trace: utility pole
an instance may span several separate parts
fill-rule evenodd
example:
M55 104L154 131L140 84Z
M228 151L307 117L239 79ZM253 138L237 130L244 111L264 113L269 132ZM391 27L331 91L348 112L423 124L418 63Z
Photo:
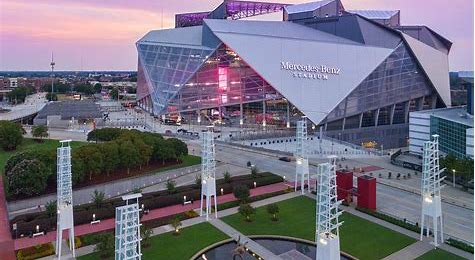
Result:
M51 64L50 62L51 68L51 79L52 77L51 86L51 100L53 99L52 96L53 98L54 88L54 68L55 64L53 54L52 52L51 59Z

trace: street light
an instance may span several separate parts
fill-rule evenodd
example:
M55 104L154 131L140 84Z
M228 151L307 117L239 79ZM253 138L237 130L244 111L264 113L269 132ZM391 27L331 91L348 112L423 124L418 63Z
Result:
M455 174L456 170L454 169L452 169L453 177L453 186L455 189Z

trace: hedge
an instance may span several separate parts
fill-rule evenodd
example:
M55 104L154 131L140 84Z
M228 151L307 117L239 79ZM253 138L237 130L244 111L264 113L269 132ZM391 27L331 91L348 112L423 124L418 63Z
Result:
M367 209L356 207L356 210L360 211L367 214L383 220L396 225L412 231L418 233L420 233L421 230L419 226L407 222L388 215L375 211ZM430 235L433 232L429 231Z
M446 240L446 244L447 244L454 247L462 250L473 254L474 252L474 248L473 246L461 241L450 238Z
M139 203L144 205L146 209L153 209L166 207L183 203L183 196L187 196L187 200L199 200L201 195L200 190L200 185L195 185L181 186L176 188L175 193L171 194L166 190L163 190L151 193L144 194ZM74 207L74 225L89 224L92 220L92 214L95 214L97 220L101 220L115 217L115 208L123 205L123 201L119 198L104 200L99 209L92 203L80 205ZM31 236L36 230L36 225L39 225L40 231L47 232L55 230L56 226L56 216L51 217L47 216L46 212L36 212L18 216L11 220L10 224L17 223L17 233ZM227 194L232 193L234 186L241 185L247 185L250 189L254 187L254 182L259 186L263 186L271 184L278 183L283 181L282 177L273 174L268 172L258 174L254 179L251 175L247 175L232 177L230 183L226 183L221 179L217 180L217 189L218 195L221 195L221 189L223 189L223 194ZM15 233L11 230L13 237Z
M55 251L52 243L46 243L48 244L43 244L36 246L18 250L17 255L17 259L20 260L31 260L36 259L55 254Z

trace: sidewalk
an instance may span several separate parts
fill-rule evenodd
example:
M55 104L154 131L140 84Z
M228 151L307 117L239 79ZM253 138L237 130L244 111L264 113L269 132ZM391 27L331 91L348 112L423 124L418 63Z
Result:
M340 208L344 211L356 216L372 222L397 232L413 238L422 243L427 244L424 246L419 245L415 247L417 248L411 247L413 244L397 252L393 253L393 256L401 251L401 255L407 254L411 252L415 254L420 254L421 252L425 252L430 251L426 249L434 249L435 247L431 245L429 240L425 239L423 241L419 241L420 237L420 234L406 229L401 227L364 213L357 210L351 207L340 205ZM473 259L473 254L471 254L462 250L455 248L444 243L439 246L439 248L464 258L469 259ZM314 194L306 194L308 198L316 199ZM418 257L413 254L410 258L398 258L401 259L413 259ZM396 257L392 259L397 259ZM414 243L417 244L418 242Z
M235 240L239 240L240 243L243 244L253 252L262 258L267 260L280 260L281 258L248 237L238 231L219 219L212 218L209 222L216 228Z
M177 205L151 210L149 214L143 216L142 222L185 212L191 210L199 209L200 205L200 201L198 200L190 204L182 206L183 205ZM77 236L109 230L115 228L115 219L111 218L112 219L101 220L101 222L93 225L90 224L86 224L75 226L75 235ZM48 232L46 235L33 238L26 237L17 239L14 241L16 250L29 247L40 244L51 242L56 240L56 232ZM251 197L284 190L288 187L283 182L255 188L250 190ZM236 200L233 194L231 193L225 195L216 197L219 204ZM10 236L9 231L8 234Z

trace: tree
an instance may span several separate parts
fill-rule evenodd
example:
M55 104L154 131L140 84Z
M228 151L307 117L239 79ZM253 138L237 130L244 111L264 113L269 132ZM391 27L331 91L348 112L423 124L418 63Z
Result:
M252 221L251 216L251 215L255 214L256 210L251 205L247 204L241 204L239 208L238 207L238 212L243 216L244 216L246 221L250 222Z
M18 124L8 121L2 121L4 120L0 121L0 144L3 149L7 151L16 150L17 146L21 144L23 140L22 129Z
M102 89L102 85L100 83L96 83L93 88L95 93L100 93Z
M48 171L44 164L37 159L32 159L26 158L15 164L12 169L6 172L8 192L9 195L15 195L13 196L24 195L29 196L41 194L45 189L47 185L48 175Z
M107 175L109 175L111 171L119 167L120 162L119 149L119 145L115 142L108 142L108 143L101 144L100 149L103 155L103 171L105 171Z
M127 168L127 174L130 174L130 168L133 167L137 166L141 160L139 152L136 148L131 141L125 141L120 143L119 149L119 153L120 159L122 166Z
M103 167L103 155L98 145L94 144L90 144L77 148L80 152L80 158L81 156L84 163L85 171L85 172L89 173L89 180L92 180L92 176L95 174L99 174L102 171Z
M105 197L105 193L101 191L95 190L91 196L93 202L96 207L96 208L100 208L102 205L104 201Z
M170 139L166 139L166 144L173 149L174 158L178 161L179 158L188 154L188 149L186 143L178 139L174 138L168 138Z
M258 172L258 170L256 166L253 166L251 169L251 174L252 178L257 178Z
M49 101L57 101L58 99L57 94L55 93L48 92L46 95L46 99Z
M277 221L278 219L277 215L279 212L279 208L277 204L273 203L271 204L269 204L266 208L267 212L273 217L270 218L274 221Z
M110 96L111 96L113 100L118 100L119 94L118 90L114 88L114 90L113 88L110 92Z
M199 187L200 187L200 186L202 182L201 176L200 174L196 174L195 177L195 185Z
M179 217L176 217L172 220L171 225L174 229L174 235L179 235L179 229L182 225L182 224Z
M54 217L56 215L57 209L57 201L50 201L45 204L45 210L48 217Z
M231 176L229 172L227 171L226 170L223 174L224 182L226 183L230 183L231 181Z
M99 253L101 258L108 258L113 256L114 254L115 246L114 237L112 233L105 233L97 235L96 239L97 243L94 252L98 252Z
M250 195L250 193L249 188L245 185L239 185L234 187L233 192L234 196L242 203L245 203L248 199Z
M150 246L151 244L151 240L150 238L153 233L153 229L146 225L142 225L140 229L141 233L141 239L142 237L141 244L142 248L146 248Z
M169 181L168 179L166 183L167 191L170 193L168 194L172 194L176 192L176 183L175 181L170 179Z
M39 138L40 142L42 142L42 139L48 137L48 127L43 125L37 125L32 127L32 136L36 138Z

